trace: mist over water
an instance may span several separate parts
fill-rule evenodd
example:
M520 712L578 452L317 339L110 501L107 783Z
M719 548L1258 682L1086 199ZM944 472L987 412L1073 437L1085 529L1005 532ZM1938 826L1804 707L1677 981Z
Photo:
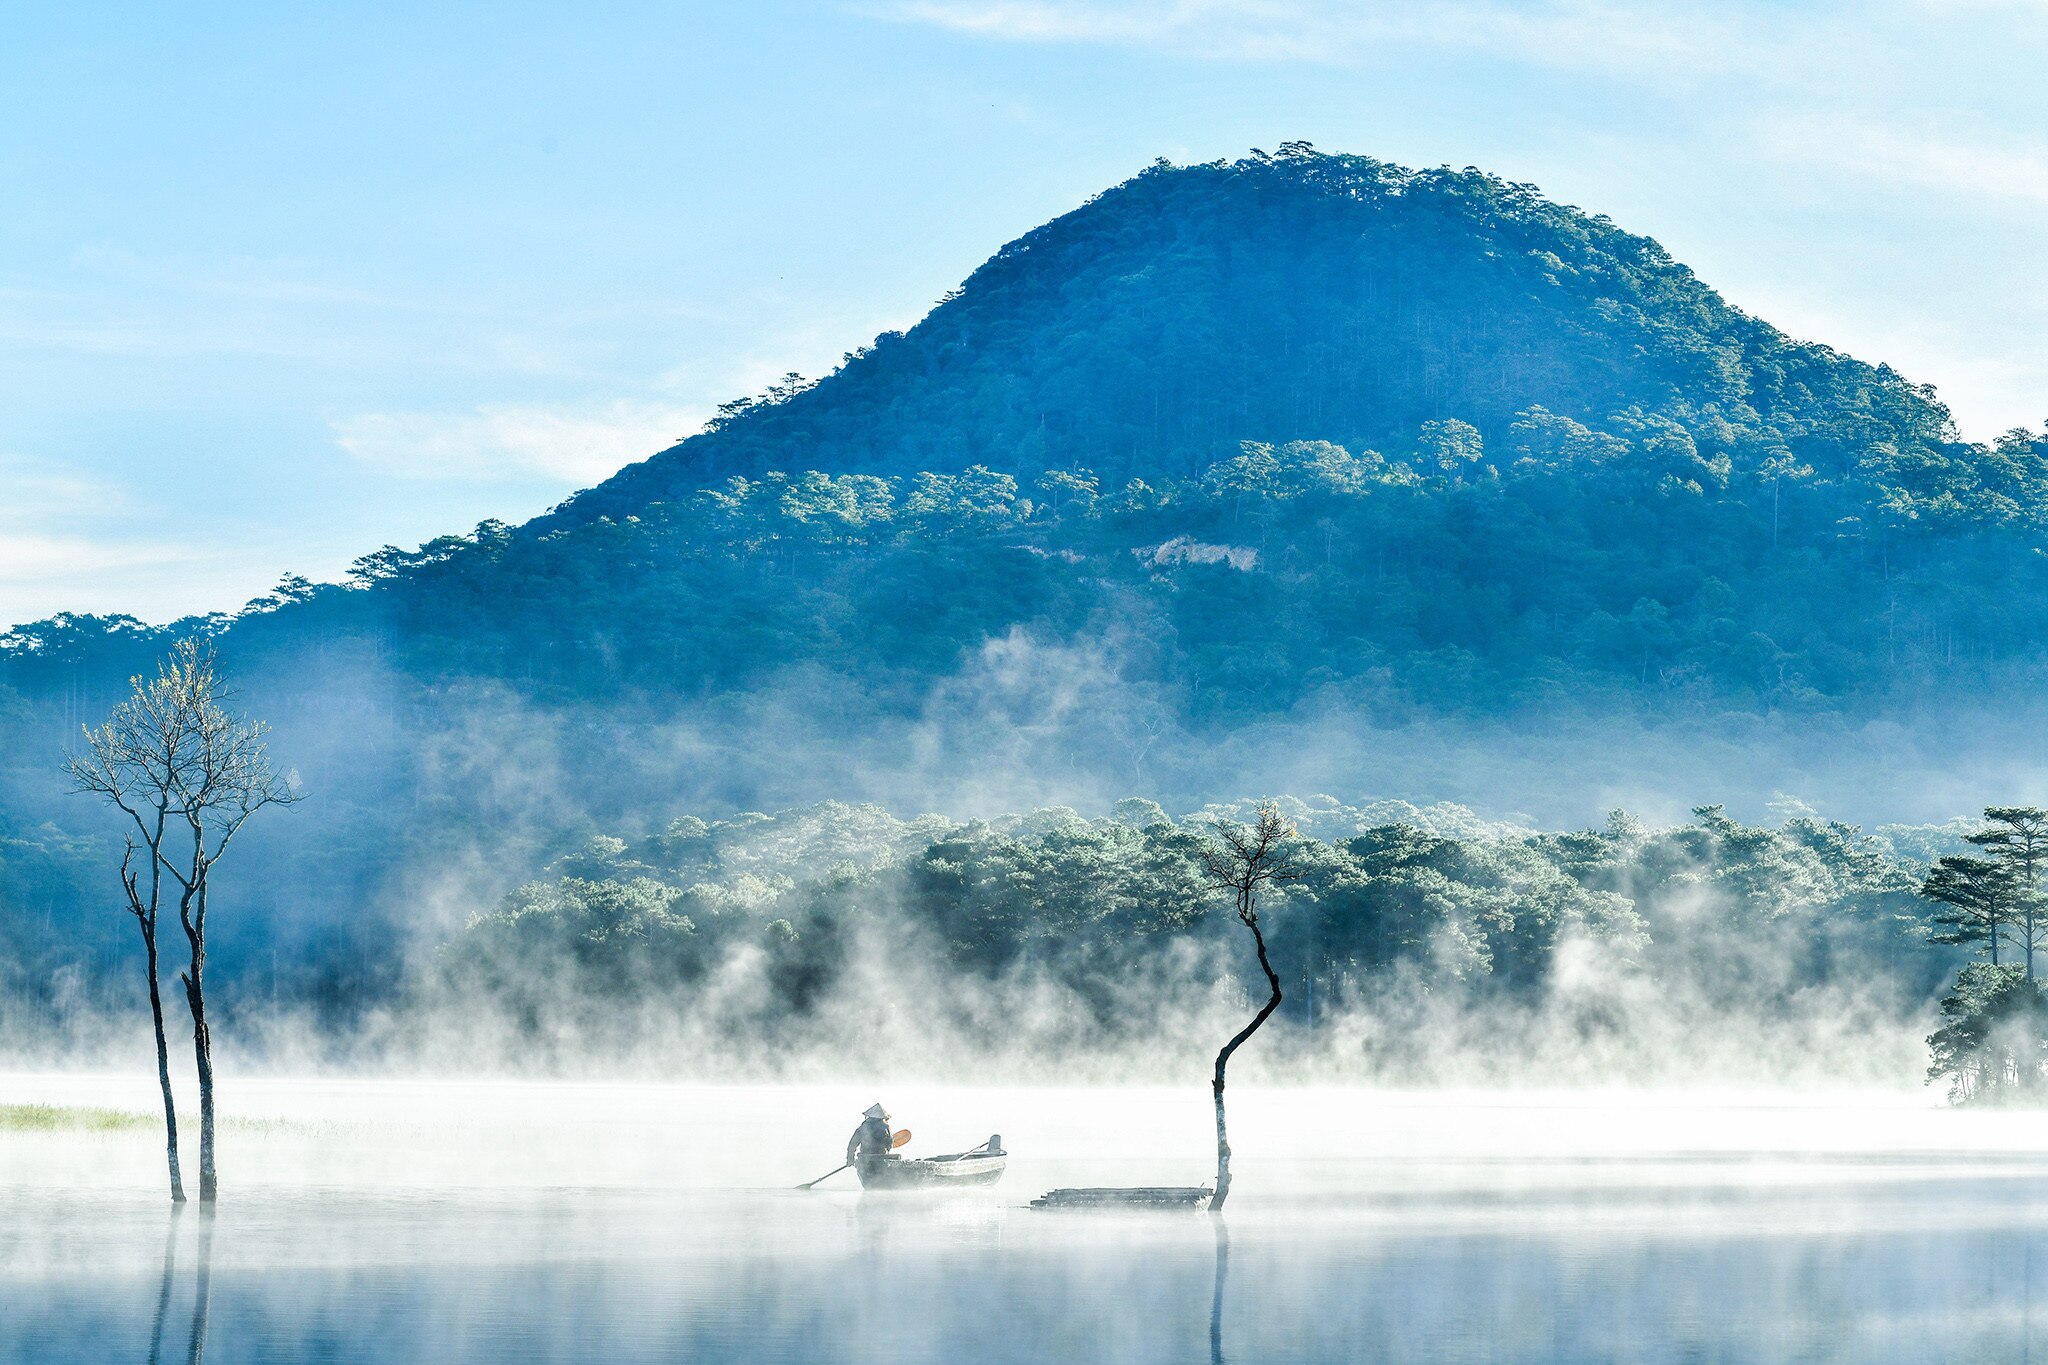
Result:
M441 786L478 792L484 835L433 847L365 890L285 882L306 836L280 820L246 850L220 931L240 989L222 1032L222 1206L166 1211L145 1020L79 1006L52 1042L6 1044L37 1066L0 1079L0 1103L112 1107L142 1120L114 1131L0 1131L0 1361L657 1361L1714 1360L2022 1360L2048 1328L2048 1160L2030 1114L1950 1109L1922 1080L1931 1007L1876 963L1817 984L1752 920L1707 879L1662 906L1676 958L1646 973L1625 944L1566 935L1547 975L1524 995L1487 997L1415 968L1301 992L1232 1067L1235 1188L1226 1215L1041 1212L1029 1199L1057 1186L1206 1185L1215 1173L1208 1059L1247 1015L1245 946L1213 937L1098 963L1115 1007L1091 1016L1085 987L1031 962L980 977L955 971L908 907L877 892L835 950L839 975L801 1014L777 1017L764 956L746 942L713 956L707 973L648 994L574 992L533 959L534 1016L424 988L467 923L580 836L612 829L653 838L662 820L765 794L866 795L947 814L928 825L845 808L762 816L707 878L737 895L775 865L829 884L841 825L883 831L853 851L919 846L978 812L1033 838L1139 790L1180 792L1179 813L1274 786L1410 793L1415 805L1303 804L1302 832L1333 843L1390 819L1428 835L1512 845L1571 801L1693 789L1738 750L1542 729L1477 737L1352 727L1252 731L1198 765L1184 736L1116 772L1059 757L1115 752L1082 688L1057 715L991 720L985 691L880 743L836 743L817 721L778 734L806 766L776 774L773 751L720 747L677 718L595 782L579 778L619 736L513 706L475 709L412 759ZM265 984L265 946L312 899L390 927L363 941L410 990L340 1020ZM879 1099L915 1134L912 1155L964 1150L1000 1133L1012 1163L996 1189L936 1198L862 1193L846 1173L805 1194L791 1188L836 1166L860 1110ZM1848 798L1890 762L1876 738L1825 769ZM1279 901L1270 913L1282 969L1298 974L1305 950ZM1751 773L1752 810L1802 791Z
M43 620L0 630L0 1365L1227 1362L2010 1362L2048 1354L2048 929L2048 811L2048 680L2048 429L1965 441L1931 381L1958 378L1938 335L1868 361L1775 328L1730 224L1809 221L1804 249L1856 256L1842 224L1929 210L1927 252L1971 267L1969 217L2038 215L2044 125L2001 44L1936 4L1643 16L1611 4L1359 6L1296 0L912 0L773 8L711 3L437 14L433 4L182 24L12 22L0 159L17 210L0 345L19 371L0 446L0 586L75 580ZM292 548L320 554L243 607L163 624L70 611ZM839 1161L877 1101L910 1158L1007 1151L994 1187L869 1193ZM1893 44L1942 52L1941 118L1915 120ZM316 532L349 489L384 505L351 564ZM1050 1190L1180 1190L1179 1208L1033 1208ZM159 986L180 1147L168 1164L148 1004ZM1469 158L1581 195L1633 170L1633 201L1577 208ZM206 391L226 366L261 400L239 423ZM1759 172L1716 196L1698 140ZM1917 278L1896 230L1880 277L1891 300ZM169 649L189 684L134 712ZM1803 286L1793 333L1847 303ZM637 24L634 9L688 14L687 42ZM521 526L519 500L599 479ZM1341 127L1388 145L1317 151Z
M229 1088L222 1162L237 1181L215 1215L158 1204L160 1145L150 1128L90 1135L0 1133L0 1359L183 1359L202 1316L206 1360L893 1360L1798 1359L1872 1361L2020 1359L2048 1326L2048 1171L2030 1115L1947 1111L1916 1091L1411 1092L1243 1087L1232 1105L1240 1182L1225 1216L1051 1213L1025 1206L1054 1185L1200 1183L1210 1171L1202 1089L972 1088L888 1084L758 1087L244 1079ZM923 1152L963 1148L998 1130L1015 1158L996 1189L941 1198L859 1193L845 1175L808 1194L787 1188L833 1166L858 1110L881 1097ZM7 1076L6 1099L130 1105L146 1113L148 1077Z

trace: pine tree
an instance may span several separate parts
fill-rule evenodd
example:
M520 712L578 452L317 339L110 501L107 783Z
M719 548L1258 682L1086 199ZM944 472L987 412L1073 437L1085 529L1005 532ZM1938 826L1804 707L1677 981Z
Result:
M1964 839L1989 853L1992 859L2007 870L2014 894L2014 926L2025 955L2024 974L2027 981L2035 980L2035 956L2048 932L2048 914L2041 910L2040 876L2048 867L2048 811L2026 807L1991 807L1983 812L1991 826Z
M2026 895L2013 867L2003 861L1954 855L1939 858L1921 886L1919 894L1941 906L1931 917L1930 943L1964 946L1984 953L1993 967L1999 966L2001 945L2015 941L2015 918Z

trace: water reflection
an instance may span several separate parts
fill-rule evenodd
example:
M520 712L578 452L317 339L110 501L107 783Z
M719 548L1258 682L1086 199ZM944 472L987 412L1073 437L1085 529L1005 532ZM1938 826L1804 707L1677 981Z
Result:
M1851 1195L1631 1196L1622 1204L1443 1198L1424 1220L1367 1198L1245 1199L1228 1218L1041 1213L1012 1203L756 1193L536 1192L525 1195L327 1192L241 1196L215 1220L194 1205L166 1233L160 1211L115 1200L12 1197L0 1233L0 1361L58 1365L126 1358L224 1365L292 1359L356 1362L651 1362L684 1359L1009 1362L1368 1359L2022 1360L2030 1347L2035 1229L2048 1219L2048 1183L1940 1180Z
M143 1139L92 1146L0 1133L0 1365L103 1365L103 1361L483 1365L700 1360L984 1363L1411 1360L2016 1361L2030 1351L2035 1274L2048 1275L2032 1244L2048 1224L2048 1155L2036 1115L1630 1106L1577 1109L1408 1101L1399 1123L1359 1120L1367 1155L1286 1151L1290 1132L1327 1130L1333 1095L1274 1092L1257 1172L1233 1197L1228 1218L1036 1212L1024 1203L1054 1186L1143 1183L1206 1163L1198 1094L1183 1115L1157 1116L1166 1099L1087 1094L1071 1105L986 1093L925 1098L920 1113L953 1104L962 1127L1002 1104L1074 1123L1025 1138L1006 1186L961 1199L788 1186L824 1166L810 1131L846 1097L779 1091L704 1093L587 1086L571 1091L387 1088L331 1096L332 1112L377 1111L374 1123L288 1126L245 1138L234 1200L216 1214L194 1203L168 1221L155 1193L162 1155ZM669 1137L710 1127L719 1138L678 1153ZM326 1091L302 1087L283 1096L309 1115ZM684 1111L719 1113L717 1126L674 1121ZM436 1103L460 1116L414 1119Z
M208 1203L201 1208L195 1297L188 1340L187 1365L200 1365L204 1357L211 1306L212 1244L216 1210Z
M150 1365L160 1365L163 1332L168 1314L174 1280L177 1235L183 1204L174 1204L170 1213L165 1238L158 1298L154 1317L148 1361Z
M187 1335L185 1365L201 1365L205 1357L212 1304L212 1269L215 1210L210 1206L201 1206L197 1236L193 1306ZM177 1244L185 1205L173 1205L166 1230L156 1304L152 1321L148 1365L162 1365L165 1333L176 1283Z
M1212 1293L1209 1332L1211 1365L1224 1365L1225 1359L1222 1344L1222 1314L1227 1275L1230 1244L1228 1227L1219 1213L1211 1218L1215 1233L1215 1274Z

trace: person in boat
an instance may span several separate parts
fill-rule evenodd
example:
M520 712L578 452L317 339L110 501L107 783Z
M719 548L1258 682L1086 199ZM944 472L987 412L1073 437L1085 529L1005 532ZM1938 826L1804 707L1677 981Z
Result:
M893 1136L890 1126L890 1115L878 1102L865 1111L862 1123L849 1140L846 1159L849 1165L872 1162L885 1156L893 1151Z

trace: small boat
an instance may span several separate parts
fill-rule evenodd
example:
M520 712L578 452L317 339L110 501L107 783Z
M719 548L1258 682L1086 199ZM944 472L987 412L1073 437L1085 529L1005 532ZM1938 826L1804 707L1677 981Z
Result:
M981 1147L965 1152L927 1158L906 1158L891 1154L864 1159L855 1167L863 1188L878 1190L940 1190L994 1186L1004 1173L1007 1157L998 1134L993 1136Z

